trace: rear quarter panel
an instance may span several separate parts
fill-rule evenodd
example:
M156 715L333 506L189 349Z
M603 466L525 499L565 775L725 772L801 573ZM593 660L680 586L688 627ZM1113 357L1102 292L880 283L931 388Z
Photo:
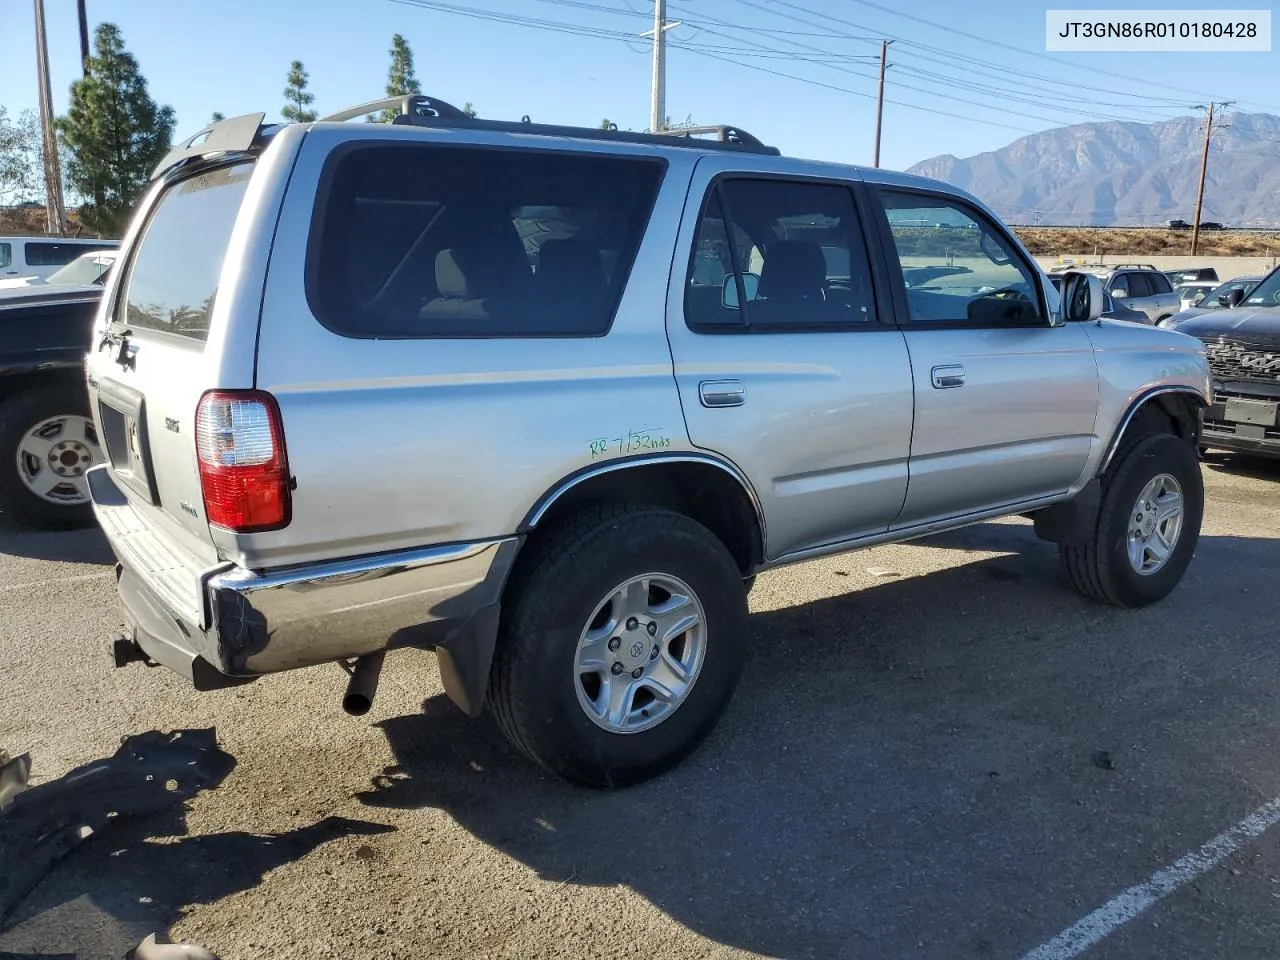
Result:
M696 153L671 158L610 333L600 338L371 340L342 337L323 326L310 311L303 284L309 229L323 162L334 147L355 140L403 139L430 143L464 138L445 132L398 127L319 124L307 135L286 196L266 281L258 349L257 386L273 394L280 404L291 473L296 478L291 525L283 530L220 540L224 555L250 566L275 566L441 543L474 541L511 535L543 494L575 472L625 456L640 434L664 454L691 450L675 385L663 318L675 238ZM542 138L472 132L464 141L512 147L553 143ZM607 145L577 144L575 150L609 152ZM627 153L644 155L650 148L632 147Z

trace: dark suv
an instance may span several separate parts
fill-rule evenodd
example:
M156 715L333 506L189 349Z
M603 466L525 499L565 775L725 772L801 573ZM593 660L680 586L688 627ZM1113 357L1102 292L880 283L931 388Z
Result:
M1203 441L1205 445L1280 457L1280 267L1261 280L1234 309L1208 311L1178 323L1177 330L1206 342L1213 380L1214 400L1205 414Z

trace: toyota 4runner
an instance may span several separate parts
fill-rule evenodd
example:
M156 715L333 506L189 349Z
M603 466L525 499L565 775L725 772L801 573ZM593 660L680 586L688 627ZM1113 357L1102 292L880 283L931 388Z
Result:
M117 662L162 663L205 691L308 665L339 662L350 671L346 709L368 711L386 650L434 648L446 694L471 716L488 706L515 746L555 775L592 786L634 783L676 764L707 735L731 698L746 652L747 593L756 573L780 565L1021 513L1058 546L1070 580L1086 597L1124 607L1152 603L1175 588L1195 551L1204 502L1197 448L1210 377L1202 343L1178 333L1098 319L1104 301L1097 277L1066 274L1060 297L1010 232L981 202L945 184L892 172L789 159L733 127L670 136L478 120L429 97L367 103L316 123L266 126L260 114L220 121L177 148L157 167L99 311L86 370L94 421L108 461L88 472L96 514L115 552L126 632L113 642ZM390 106L400 111L391 124L346 123Z

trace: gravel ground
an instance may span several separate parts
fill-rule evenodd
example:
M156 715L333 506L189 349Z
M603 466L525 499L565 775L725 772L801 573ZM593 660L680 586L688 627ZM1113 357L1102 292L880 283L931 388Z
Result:
M583 792L543 778L506 745L487 718L470 721L444 699L432 655L409 652L389 658L373 713L356 721L339 710L345 679L336 667L306 670L226 691L198 695L165 670L111 669L103 640L119 625L108 553L96 532L0 535L0 747L32 753L37 783L114 752L124 735L212 726L236 765L221 783L165 814L120 818L53 868L0 932L0 954L117 958L153 929L208 946L225 959L491 957L1019 957L1280 794L1280 653L1275 602L1280 563L1280 466L1225 457L1205 465L1208 499L1204 535L1187 579L1169 600L1143 611L1111 611L1075 597L1058 571L1055 554L1022 520L984 524L942 537L805 564L761 576L752 595L752 656L732 707L704 749L666 778L623 792ZM1091 948L1090 958L1274 958L1280 933L1280 829L1264 833Z

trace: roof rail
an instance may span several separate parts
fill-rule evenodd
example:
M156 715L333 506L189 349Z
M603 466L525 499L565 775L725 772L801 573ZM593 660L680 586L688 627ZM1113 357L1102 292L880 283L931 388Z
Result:
M1133 263L1122 263L1113 265L1113 269L1145 269L1157 272L1159 272L1158 268L1151 264Z
M398 125L528 133L584 139L757 153L778 156L780 151L764 144L755 137L738 127L723 125L682 128L652 133L620 132L613 123L606 129L534 123L526 115L519 121L499 121L476 118L446 102L429 96L410 95L369 101L321 118L321 121L341 122L387 110L399 110L391 122ZM713 134L715 139L703 139L706 134Z

